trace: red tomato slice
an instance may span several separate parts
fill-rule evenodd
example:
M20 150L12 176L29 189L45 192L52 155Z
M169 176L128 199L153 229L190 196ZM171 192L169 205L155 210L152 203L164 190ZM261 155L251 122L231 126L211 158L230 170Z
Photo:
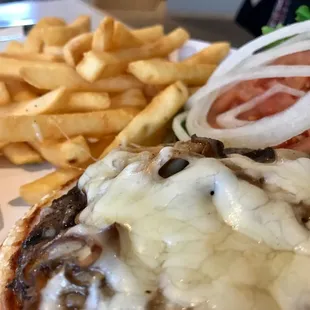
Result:
M216 121L217 116L264 93L276 83L280 83L287 86L298 90L309 91L310 87L310 77L290 77L288 78L273 78L245 81L239 83L219 97L212 106L207 116L207 120L210 125L215 128L220 128ZM256 107L237 116L238 119L245 120L256 120L279 113L290 107L296 102L297 98L286 93L277 93L258 104ZM310 65L310 51L300 52L278 58L278 59L271 64L275 65ZM310 154L310 140L308 131L285 142L277 147L286 147L301 150L307 150Z

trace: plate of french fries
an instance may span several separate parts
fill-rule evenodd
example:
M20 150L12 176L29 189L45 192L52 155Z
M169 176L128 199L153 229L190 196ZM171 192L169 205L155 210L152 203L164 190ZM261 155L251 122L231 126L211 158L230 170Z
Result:
M1 193L0 242L4 238L13 223L24 214L29 205L37 203L53 192L80 175L88 165L104 156L107 152L123 143L133 143L143 145L156 145L162 143L171 130L171 119L182 108L188 97L206 83L209 77L218 65L230 52L230 44L226 42L209 43L191 40L188 32L180 27L165 35L163 26L156 25L140 29L131 29L108 15L92 30L90 16L79 16L69 24L61 18L51 17L43 18L32 28L23 42L11 41L0 55L0 171Z

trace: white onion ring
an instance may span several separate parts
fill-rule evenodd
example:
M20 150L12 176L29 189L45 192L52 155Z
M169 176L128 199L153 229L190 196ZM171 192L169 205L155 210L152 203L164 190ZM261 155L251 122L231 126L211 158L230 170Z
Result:
M173 120L172 127L175 134L177 138L181 141L187 141L191 139L190 137L184 128L183 129L182 122L184 122L186 120L188 113L189 112L184 112L182 113L177 115Z
M252 41L233 53L220 65L211 77L206 85L197 92L188 100L186 107L189 111L186 124L189 135L181 133L178 126L174 127L181 139L187 139L191 135L195 134L202 137L207 137L220 140L227 146L236 147L261 148L278 145L301 133L310 128L310 120L308 116L310 93L305 94L301 91L290 88L282 88L282 92L291 94L300 97L294 105L279 113L266 117L254 122L234 123L237 117L232 117L236 110L231 112L230 120L234 124L227 124L227 120L223 122L222 127L238 127L236 128L218 129L210 126L207 122L207 117L212 105L219 96L242 81L271 78L310 77L310 66L304 65L267 65L279 57L303 51L310 50L310 20L288 26ZM291 38L275 47L259 54L253 56L254 52L272 43L291 36ZM175 124L181 124L184 114L175 120Z

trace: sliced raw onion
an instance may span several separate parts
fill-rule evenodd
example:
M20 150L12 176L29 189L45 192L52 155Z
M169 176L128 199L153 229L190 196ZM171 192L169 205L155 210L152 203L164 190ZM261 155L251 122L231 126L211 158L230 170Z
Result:
M310 119L308 115L309 107L310 93L307 93L291 107L275 115L263 118L255 122L249 124L242 127L230 129L216 129L212 127L207 123L206 118L211 106L210 101L207 104L202 102L202 98L193 108L188 115L186 126L190 134L196 134L202 137L209 137L215 139L221 140L226 146L256 148L263 148L277 145L301 133L310 128Z
M186 120L188 113L189 112L183 112L175 117L173 120L172 128L177 138L182 141L187 141L191 139L187 132L182 125Z
M277 93L285 93L293 96L300 97L304 96L306 93L303 91L297 90L293 88L277 83L263 94L255 97L249 101L223 113L218 115L216 121L219 126L223 128L236 128L247 125L254 122L243 120L237 119L237 116L244 112L248 111L258 105L263 101Z
M246 68L249 69L272 62L273 61L280 57L295 53L301 52L305 51L310 50L310 40L305 40L307 41L302 41L294 44L292 45L275 47L266 51L260 53L256 55L251 56L238 66L238 70L241 70Z

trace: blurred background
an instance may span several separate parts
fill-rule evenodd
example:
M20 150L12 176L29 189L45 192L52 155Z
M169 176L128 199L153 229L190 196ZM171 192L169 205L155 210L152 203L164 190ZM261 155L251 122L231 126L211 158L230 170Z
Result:
M59 0L35 0L29 1L17 0L13 1L7 0L0 0L0 29L12 26L15 22L15 26L23 19L31 19L34 14L33 24L41 16L60 14L69 20L76 18L70 15L83 14L78 8L82 1L119 19L129 26L134 27L141 27L160 23L164 25L166 32L171 30L178 26L184 26L191 34L192 38L208 41L229 40L234 47L239 47L253 38L248 32L236 24L235 18L245 0L77 0L71 1L70 9L64 7L59 10ZM39 7L35 6L31 7L31 3L36 4L40 3L48 4ZM6 26L8 20L10 21L10 25ZM41 12L46 10L45 7L48 7L47 12Z
M139 27L157 23L163 23L167 32L178 26L184 26L191 34L193 38L197 39L210 41L223 40L230 40L233 46L237 47L245 43L254 37L236 24L234 19L244 0L90 0L88 2L99 8L107 11L124 22L133 27Z

